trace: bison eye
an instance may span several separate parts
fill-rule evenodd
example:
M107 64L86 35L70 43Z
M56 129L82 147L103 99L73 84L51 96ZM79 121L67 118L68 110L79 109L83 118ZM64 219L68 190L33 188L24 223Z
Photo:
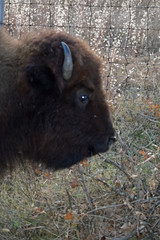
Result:
M80 97L80 101L85 104L89 102L89 96L87 95L81 95Z

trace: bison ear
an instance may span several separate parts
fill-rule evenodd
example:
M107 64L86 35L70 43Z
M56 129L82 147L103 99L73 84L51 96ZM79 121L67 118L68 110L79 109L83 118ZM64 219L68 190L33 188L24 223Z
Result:
M54 76L52 72L49 67L43 65L41 66L35 64L31 64L27 66L25 70L28 83L29 86L36 91L42 91L40 92L48 91L46 92L50 91L52 92L54 91L58 88L56 85L55 77Z

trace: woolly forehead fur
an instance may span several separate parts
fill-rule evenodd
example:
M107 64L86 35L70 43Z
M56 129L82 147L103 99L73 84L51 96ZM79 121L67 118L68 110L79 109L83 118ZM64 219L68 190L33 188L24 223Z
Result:
M21 41L22 58L26 58L28 62L33 61L39 61L39 58L45 64L51 67L54 72L56 71L58 75L60 74L64 58L64 56L61 44L62 41L68 44L70 48L72 54L74 67L73 70L73 78L75 78L75 74L81 74L80 82L87 77L84 76L90 76L93 80L100 76L95 76L95 74L99 74L101 67L101 61L99 57L95 54L85 42L70 35L64 32L58 32L48 30L44 30L39 33L31 32L21 38L20 43ZM100 84L99 78L96 84ZM22 61L25 62L27 61Z

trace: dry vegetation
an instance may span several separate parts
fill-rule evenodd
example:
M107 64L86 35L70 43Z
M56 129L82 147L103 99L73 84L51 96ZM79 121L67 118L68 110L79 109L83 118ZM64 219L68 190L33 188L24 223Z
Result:
M71 27L70 31L75 30L74 34L83 36L103 58L106 65L104 69L104 85L106 89L113 115L117 136L117 142L108 153L99 155L87 160L71 169L58 172L48 172L41 168L33 169L29 166L21 167L12 174L7 175L0 185L0 240L50 240L55 239L60 240L64 239L75 240L134 240L138 239L151 240L160 240L160 56L158 51L159 45L158 41L160 25L157 13L160 7L159 1L139 0L130 1L134 4L124 17L124 12L128 9L126 0L116 1L112 5L121 7L119 13L120 19L118 32L115 24L117 23L116 13L118 8L116 6L115 16L112 20L112 28L110 32L91 29L90 35L91 39L87 39L88 29ZM12 24L15 20L14 9L11 4L6 5L6 26L16 35L24 31L28 31L36 20L33 16L30 21L31 25L25 26L19 31L20 27ZM108 7L99 7L92 16L92 23L100 28L104 23L97 13L100 9L104 9L104 17L110 12L109 1L88 1L95 4L92 10L98 5L105 2ZM66 5L62 1L55 1L60 8L68 9ZM7 22L10 6L13 21ZM60 25L57 21L58 29L62 29ZM28 18L22 18L21 23L25 20ZM47 23L47 19L40 19ZM56 11L55 18L59 16ZM125 28L120 32L121 26ZM79 5L78 11L83 5ZM133 29L128 28L134 25ZM110 17L105 20L109 21Z
M1 184L0 207L0 239L14 240L23 239L85 239L89 240L108 239L159 239L160 235L160 142L160 114L159 95L160 87L158 83L154 86L154 78L150 82L150 91L146 91L142 86L137 90L137 94L128 87L125 90L121 89L122 93L111 107L113 112L117 134L117 142L113 148L106 154L94 157L69 170L54 173L39 169L34 170L29 167L19 168L11 177L9 174ZM138 82L135 87L138 89Z

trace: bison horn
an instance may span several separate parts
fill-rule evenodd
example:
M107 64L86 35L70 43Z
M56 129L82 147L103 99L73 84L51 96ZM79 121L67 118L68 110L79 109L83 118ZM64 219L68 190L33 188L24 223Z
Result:
M73 66L72 55L69 47L65 42L61 42L64 52L64 56L63 71L63 78L67 81L71 78L73 70Z

